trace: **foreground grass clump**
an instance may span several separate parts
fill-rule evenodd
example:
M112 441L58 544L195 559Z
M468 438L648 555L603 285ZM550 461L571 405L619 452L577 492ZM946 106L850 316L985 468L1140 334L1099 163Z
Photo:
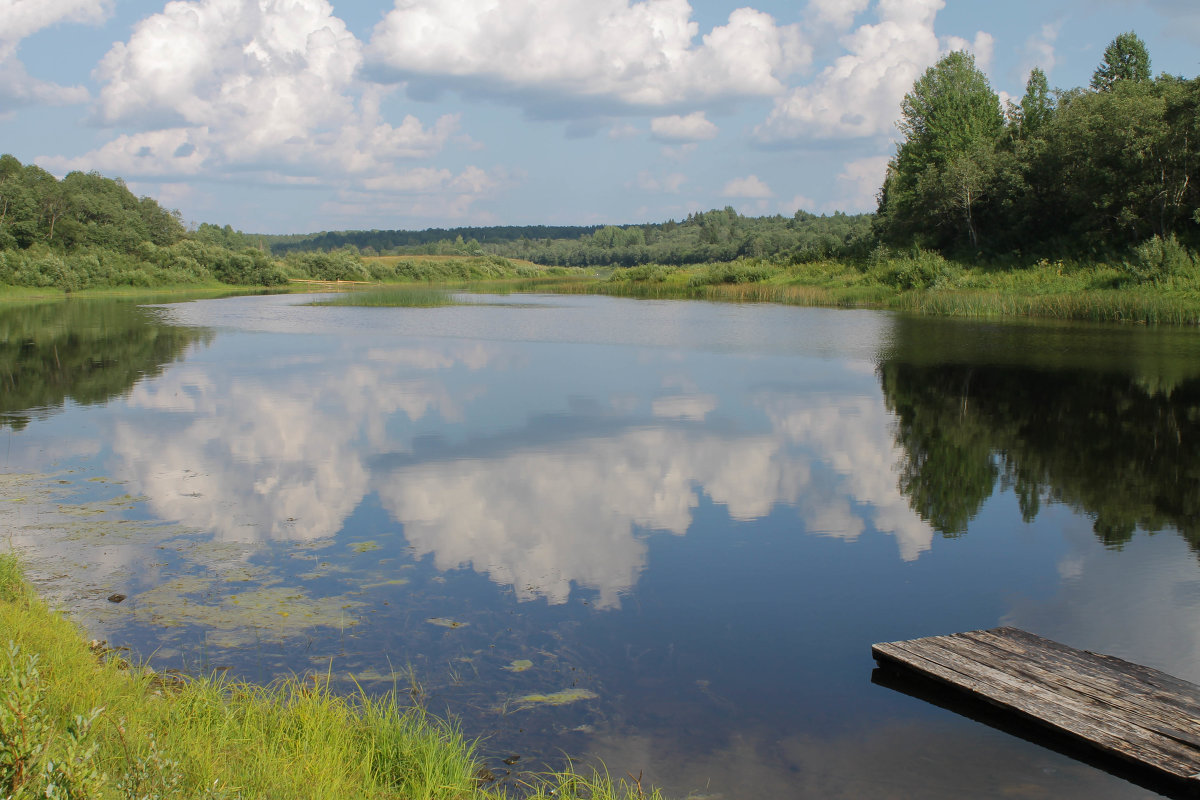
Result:
M407 800L498 800L512 795L482 787L475 748L455 727L431 717L420 708L402 705L394 692L380 698L334 695L320 680L291 678L266 686L159 674L101 654L99 646L86 644L73 624L43 603L24 580L16 556L0 552L0 799L131 800L278 798L400 798ZM520 796L535 800L662 800L658 790L643 790L640 779L615 781L599 771L586 777L570 770L524 780L516 788Z

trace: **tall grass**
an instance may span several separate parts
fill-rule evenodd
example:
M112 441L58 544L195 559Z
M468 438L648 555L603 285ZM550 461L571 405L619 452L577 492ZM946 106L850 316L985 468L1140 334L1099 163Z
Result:
M1081 263L1043 260L1025 267L1007 268L959 264L927 251L899 254L879 251L863 263L825 261L787 265L752 259L730 264L707 264L680 268L651 265L615 271L607 280L576 281L559 286L547 285L543 290L647 298L779 303L797 305L883 308L935 315L985 317L1034 317L1069 320L1181 325L1200 325L1200 265L1181 256L1172 242L1151 244L1137 252L1138 263Z

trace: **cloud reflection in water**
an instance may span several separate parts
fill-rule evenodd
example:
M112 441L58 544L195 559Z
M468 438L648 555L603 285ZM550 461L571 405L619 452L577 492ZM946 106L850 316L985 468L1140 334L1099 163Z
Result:
M423 347L350 349L300 365L281 360L251 374L224 377L217 366L191 363L135 388L127 402L153 419L145 425L118 424L113 446L133 490L146 495L155 514L230 541L312 541L335 536L362 501L374 491L420 557L428 554L440 570L471 567L524 598L564 603L574 587L595 591L601 607L616 607L647 566L646 532L688 533L703 494L739 522L760 519L781 505L793 506L807 532L853 540L870 527L896 536L901 558L912 561L931 546L932 532L910 509L896 487L898 452L891 433L892 419L879 396L778 388L767 391L723 387L721 376L698 372L683 391L661 397L661 386L615 375L612 395L623 401L598 413L596 403L547 436L525 411L526 430L496 429L491 404L513 386L537 385L534 360L507 346L443 340ZM448 456L413 452L416 422L461 439ZM555 407L565 398L551 391L523 396L523 402ZM745 432L728 422L750 413L757 421ZM473 374L474 389L462 383L462 372ZM862 382L862 376L848 369L847 380ZM568 386L566 404L579 399ZM687 370L674 358L672 371Z

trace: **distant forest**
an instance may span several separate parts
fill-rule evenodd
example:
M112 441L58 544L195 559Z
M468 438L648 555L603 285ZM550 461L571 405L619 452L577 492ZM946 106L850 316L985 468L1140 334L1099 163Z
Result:
M420 231L362 231L328 232L302 237L261 236L274 254L302 251L331 251L350 247L365 255L489 255L526 260L549 266L580 267L656 264L677 265L732 261L741 258L771 258L798 262L865 256L873 245L872 214L847 215L839 212L825 217L801 211L792 216L746 217L729 208L691 214L682 221L638 225L577 227L527 226L444 229Z

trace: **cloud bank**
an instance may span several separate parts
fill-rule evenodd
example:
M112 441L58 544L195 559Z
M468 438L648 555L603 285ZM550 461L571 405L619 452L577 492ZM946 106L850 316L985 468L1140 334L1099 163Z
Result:
M577 116L583 101L605 111L661 108L756 96L772 96L785 90L785 77L811 61L811 51L796 25L780 25L769 15L748 7L732 11L726 24L712 29L696 43L699 27L686 0L564 0L549 4L531 0L396 0L396 6L374 30L366 55L372 69L379 77L407 81L423 89L453 88L499 94L541 116Z

